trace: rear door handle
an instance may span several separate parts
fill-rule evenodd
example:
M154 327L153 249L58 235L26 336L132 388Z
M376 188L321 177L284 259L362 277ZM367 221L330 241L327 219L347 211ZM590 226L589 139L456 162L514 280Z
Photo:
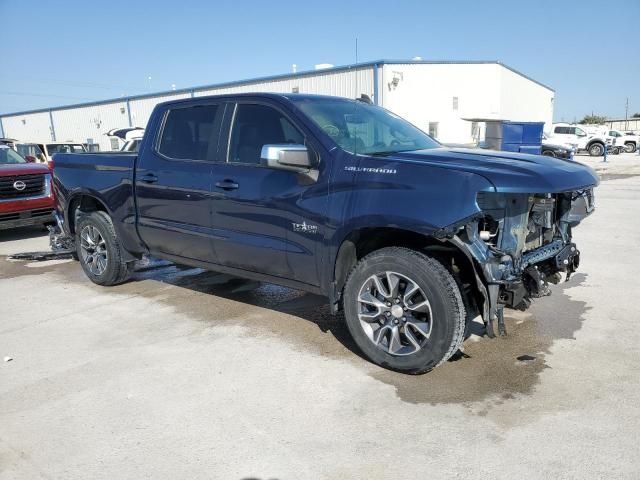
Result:
M215 186L224 190L234 190L239 188L239 185L235 182L234 181L229 179L225 179L224 181L218 182L215 185Z
M158 181L158 177L153 174L149 173L150 174L146 174L141 177L141 181L145 182L146 183L154 183Z

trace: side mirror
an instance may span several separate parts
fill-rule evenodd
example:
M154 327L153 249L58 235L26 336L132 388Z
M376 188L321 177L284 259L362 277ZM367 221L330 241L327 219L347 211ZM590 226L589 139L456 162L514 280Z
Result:
M271 168L292 171L305 174L314 178L313 169L317 166L315 159L306 146L298 144L270 144L262 146L261 157L261 164Z
M31 155L27 155L24 157L27 162L31 163L35 163L37 158Z

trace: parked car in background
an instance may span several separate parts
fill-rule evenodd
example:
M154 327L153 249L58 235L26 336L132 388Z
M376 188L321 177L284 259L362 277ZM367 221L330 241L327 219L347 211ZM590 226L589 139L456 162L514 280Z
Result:
M128 127L126 128L113 129L107 132L106 135L117 138L120 142L125 142L119 150L125 152L138 152L144 133L144 129L139 127Z
M97 143L83 143L83 145L86 151L91 153L92 152L99 152L100 150L100 145Z
M617 130L609 130L609 135L615 138L617 146L622 146L625 152L630 153L634 153L638 147L640 139L639 135L635 135L632 133L624 133Z
M51 172L46 165L28 162L18 153L6 145L0 145L0 230L25 226L40 225L53 222L54 197L53 196Z
M0 139L0 145L5 145L10 147L13 148L15 147L15 143L19 142L18 141L17 139L3 137L1 138Z
M142 138L136 138L134 139L128 140L123 146L120 151L127 152L138 152L141 144L142 142Z
M577 225L594 210L593 191L599 179L589 166L539 155L445 147L401 118L380 107L342 98L295 94L240 94L179 100L156 105L139 153L57 154L54 172L59 234L51 236L52 245L74 243L80 264L89 279L99 285L114 285L126 280L136 259L149 254L180 263L304 290L325 296L333 312L343 308L346 324L355 342L370 360L384 367L408 373L424 373L456 354L472 319L481 316L491 337L495 320L504 329L503 307L527 310L533 299L551 294L549 283L561 281L561 271L569 277L578 266L580 253L571 237Z
M546 134L543 133L541 147L541 154L547 156L559 158L571 159L576 150L576 144L561 143L560 141L554 141L548 138Z
M44 156L38 144L20 142L20 140L8 138L0 138L0 145L7 146L18 152L27 162L32 163L38 162L43 163L45 162Z
M46 158L39 145L34 143L25 143L19 142L15 144L15 150L23 157L28 161L31 162L46 163Z
M605 144L609 147L613 146L613 138L607 135L605 131L591 126L562 123L553 123L551 131L547 133L548 138L555 142L574 144L576 145L576 153L582 151L586 151L592 156L601 156L604 154Z
M59 153L86 153L86 149L82 143L68 142L52 142L48 143L37 143L38 146L44 154L47 162L51 161L54 154Z

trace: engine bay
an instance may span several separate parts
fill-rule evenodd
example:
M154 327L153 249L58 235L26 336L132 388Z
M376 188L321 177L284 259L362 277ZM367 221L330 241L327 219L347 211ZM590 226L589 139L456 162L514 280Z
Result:
M503 307L525 310L531 305L531 299L551 294L550 285L562 281L563 273L567 281L579 265L580 253L572 239L572 230L595 209L593 188L568 192L541 194L501 193L480 192L477 197L477 203L481 213L466 223L453 237L460 246L464 246L475 260L485 278L488 301L483 316L486 322L497 318L500 322Z

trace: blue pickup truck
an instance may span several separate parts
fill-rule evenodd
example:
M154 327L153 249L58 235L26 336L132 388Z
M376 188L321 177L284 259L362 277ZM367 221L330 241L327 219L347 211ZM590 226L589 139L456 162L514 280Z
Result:
M159 104L152 114L138 153L57 154L54 158L54 183L59 231L53 238L54 245L71 243L88 278L101 286L125 282L135 261L148 254L180 263L326 295L333 312L343 310L346 324L357 345L371 361L390 369L410 373L423 373L441 364L460 348L470 321L481 315L490 337L503 330L503 308L527 309L532 299L550 294L550 284L569 277L579 264L579 252L572 240L572 229L593 211L597 175L589 168L575 162L540 156L445 147L395 114L364 101L300 94L247 94L195 98Z

